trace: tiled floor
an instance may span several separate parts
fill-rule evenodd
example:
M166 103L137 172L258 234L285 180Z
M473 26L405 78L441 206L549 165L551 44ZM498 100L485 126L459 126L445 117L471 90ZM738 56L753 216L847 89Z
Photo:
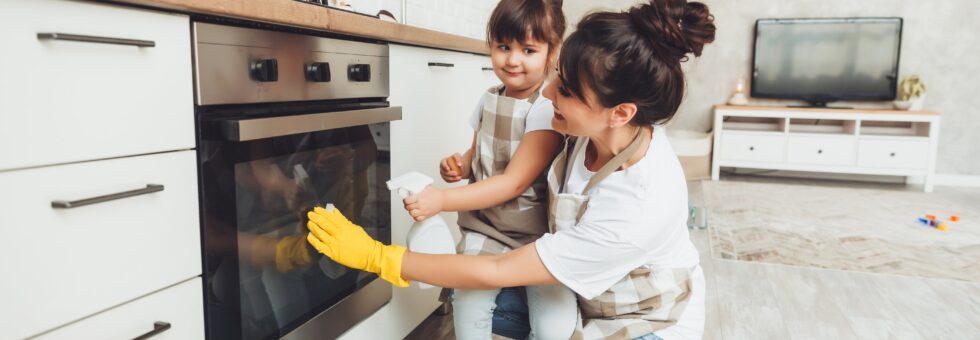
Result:
M980 283L972 282L836 270L775 264L716 259L712 258L707 230L691 230L691 236L702 255L702 263L707 279L707 320L704 339L980 339ZM723 180L757 181L843 187L864 187L891 190L918 190L918 188L894 184L872 184L856 182L803 180L745 176L727 176ZM451 316L432 315L406 339L454 339ZM980 197L980 190L937 187L936 191L948 191L973 198ZM690 199L696 204L703 202L699 182L689 182Z

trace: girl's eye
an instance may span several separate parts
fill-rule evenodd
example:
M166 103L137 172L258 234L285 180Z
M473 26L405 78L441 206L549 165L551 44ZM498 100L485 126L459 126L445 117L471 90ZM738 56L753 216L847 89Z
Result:
M525 48L523 52L526 54L532 54L537 52L537 50L529 48Z
M505 51L509 50L509 47L506 45L498 45L498 49L503 50L501 51Z

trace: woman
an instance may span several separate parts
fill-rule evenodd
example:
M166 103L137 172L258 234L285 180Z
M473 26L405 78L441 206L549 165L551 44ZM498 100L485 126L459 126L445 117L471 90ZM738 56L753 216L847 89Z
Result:
M658 339L699 338L703 331L703 279L696 251L686 230L687 195L685 178L661 125L674 115L683 97L684 78L680 65L690 53L699 56L704 45L714 40L713 18L704 4L682 0L655 0L622 13L601 12L587 15L564 44L559 61L559 79L550 83L543 93L556 106L552 123L555 130L570 136L548 172L551 233L530 244L498 256L434 255L407 252L404 247L382 244L368 237L361 228L349 222L339 211L319 208L309 214L310 244L343 265L380 274L382 278L404 288L412 279L443 287L479 289L562 283L578 295L582 319L574 338ZM404 202L413 217L420 214L412 196Z

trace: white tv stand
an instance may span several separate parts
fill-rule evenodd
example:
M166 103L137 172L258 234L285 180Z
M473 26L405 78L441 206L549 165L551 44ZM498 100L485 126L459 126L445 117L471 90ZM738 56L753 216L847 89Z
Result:
M721 167L728 167L817 172L904 176L921 176L925 178L924 191L931 192L933 188L936 157L939 133L940 114L935 112L868 109L836 109L717 105L714 109L714 149L712 163L712 179L718 181Z

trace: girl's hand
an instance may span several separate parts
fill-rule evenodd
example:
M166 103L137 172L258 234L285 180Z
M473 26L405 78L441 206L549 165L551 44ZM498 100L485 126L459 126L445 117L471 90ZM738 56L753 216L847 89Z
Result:
M403 201L405 208L416 221L422 221L442 211L444 196L441 190L428 185L421 193L407 197Z
M440 161L440 174L444 181L448 183L453 183L469 177L469 165L464 163L461 155L457 153Z

